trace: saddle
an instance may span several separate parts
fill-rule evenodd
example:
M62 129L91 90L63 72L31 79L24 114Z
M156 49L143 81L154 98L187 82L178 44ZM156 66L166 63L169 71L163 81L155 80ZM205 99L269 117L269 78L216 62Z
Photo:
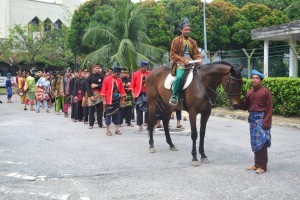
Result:
M185 73L184 73L181 85L181 90L185 90L191 83L193 79L193 72L194 68L192 67L185 71ZM167 89L172 90L173 82L175 81L176 77L177 76L174 76L170 73L169 73L164 83L164 87Z

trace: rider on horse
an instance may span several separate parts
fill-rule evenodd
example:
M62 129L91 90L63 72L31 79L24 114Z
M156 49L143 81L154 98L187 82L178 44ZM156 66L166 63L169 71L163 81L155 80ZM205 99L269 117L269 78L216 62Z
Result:
M172 41L171 50L171 60L172 64L171 73L172 75L176 75L176 80L174 81L173 88L173 94L170 99L169 102L170 105L175 106L178 104L178 98L181 87L183 75L189 64L189 61L194 60L200 60L202 59L198 49L197 42L191 38L189 36L191 29L191 25L188 19L187 18L183 18L181 23L179 27L181 32L181 35L177 37ZM201 64L203 63L200 61L200 65Z

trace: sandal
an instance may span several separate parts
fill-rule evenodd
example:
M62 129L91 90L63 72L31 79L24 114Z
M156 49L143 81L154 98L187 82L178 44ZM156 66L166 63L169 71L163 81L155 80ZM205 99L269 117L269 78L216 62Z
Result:
M179 128L183 129L185 128L181 125L177 126L177 128Z
M122 134L119 130L114 132L116 133L114 134L121 135Z
M112 135L111 131L107 131L106 134L108 136L112 136Z

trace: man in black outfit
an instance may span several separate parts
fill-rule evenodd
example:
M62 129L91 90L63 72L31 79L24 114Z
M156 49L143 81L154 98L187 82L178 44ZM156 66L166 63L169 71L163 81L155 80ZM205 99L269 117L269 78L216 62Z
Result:
M75 123L75 120L76 122L74 113L75 109L75 104L74 100L75 96L73 95L74 87L75 82L78 77L78 70L74 70L73 72L73 76L70 81L69 88L69 94L71 94L71 118Z
M99 64L94 64L93 67L92 72L88 78L87 79L86 84L86 88L88 96L89 114L89 129L92 129L94 124L95 119L94 114L96 109L97 111L97 118L98 126L102 128L106 128L103 124L103 107L102 98L100 95L101 90L104 78L104 77L100 72L99 74L100 68Z

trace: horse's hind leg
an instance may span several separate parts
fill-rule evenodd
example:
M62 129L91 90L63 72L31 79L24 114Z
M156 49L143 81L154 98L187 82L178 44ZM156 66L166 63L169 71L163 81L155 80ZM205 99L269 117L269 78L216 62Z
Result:
M195 166L199 166L199 163L197 157L196 143L198 134L197 132L196 121L197 114L190 109L191 111L190 110L189 114L191 129L191 136L193 144L192 147L192 153L191 151L193 159L192 160L192 165Z
M148 105L149 113L148 111L149 117L148 125L149 141L149 146L150 144L149 151L151 153L155 153L154 142L153 138L153 134L155 119L155 111L157 99L159 97L151 97L153 98L148 97Z
M206 125L208 120L211 113L211 110L208 111L203 113L201 113L201 117L200 132L200 139L199 148L199 152L201 156L201 162L205 163L209 163L208 159L204 151L204 141L206 129Z
M169 130L169 123L172 111L171 108L165 105L164 107L163 116L163 124L166 138L166 142L169 144L171 152L172 151L178 151L178 150L172 142L172 141Z

